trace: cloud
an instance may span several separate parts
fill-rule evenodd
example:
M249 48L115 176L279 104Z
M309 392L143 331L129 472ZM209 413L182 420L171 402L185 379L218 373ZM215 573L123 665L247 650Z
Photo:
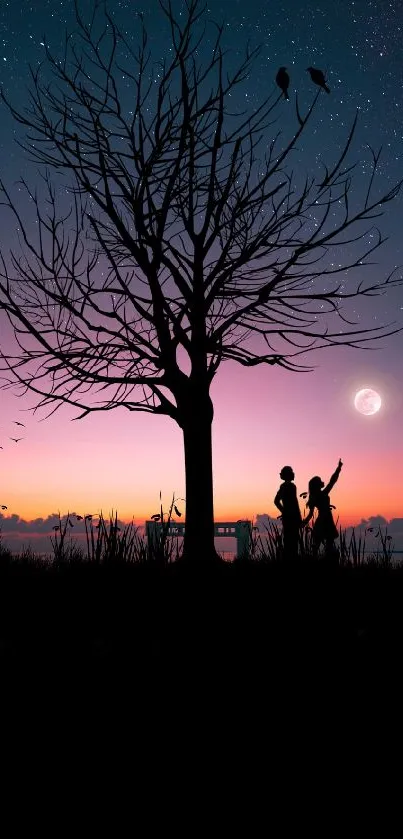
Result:
M391 535L394 533L403 533L403 518L392 518L388 524L388 531Z
M53 528L59 524L59 514L53 513L45 518L38 518L31 520L25 520L17 514L4 515L0 513L0 530L4 544L9 546L13 552L18 552L30 544L37 553L51 554L52 550L50 537L54 536ZM375 550L379 547L380 537L376 535L380 528L382 536L387 534L392 537L393 550L398 551L403 551L403 518L397 517L389 520L379 515L374 515L360 521L356 525L346 528L346 537L350 538L354 529L357 535L365 535L366 543L369 550ZM255 515L255 525L263 536L267 534L267 528L274 524L280 524L279 520L264 513ZM70 517L74 524L74 528L68 528L69 535L80 543L85 541L85 532L84 521L76 521L76 513L71 513ZM218 549L229 550L228 540L222 540L222 544L217 545ZM140 537L143 533L144 527L140 526L137 531ZM126 523L118 520L118 526L123 529ZM62 517L62 522L66 521L66 515ZM367 528L373 528L372 532Z
M346 528L346 533L351 534L354 528L364 534L369 548L377 548L382 537L390 536L392 541L392 547L394 551L403 551L403 518L395 518L388 520L378 514L367 519L362 519L361 522L353 527Z
M380 535L384 536L388 535L392 537L392 546L395 551L403 551L403 518L393 518L389 520L380 515L373 515L367 519L363 519L355 525L345 528L345 531L347 539L351 538L354 529L356 536L365 534L366 545L369 550L375 550L380 548ZM278 520L269 516L268 514L257 514L255 523L261 533L265 535L267 527L274 523L279 524ZM372 531L368 529L372 527Z
M4 544L9 547L13 552L17 552L30 545L36 553L48 554L52 553L51 537L55 536L54 528L60 524L59 513L53 513L45 518L38 518L31 520L25 520L17 514L4 515L0 513L0 532ZM74 526L67 528L67 535L76 540L79 544L84 542L86 538L84 520L77 521L75 513L70 513L69 517ZM121 529L125 528L125 523L118 520L118 525ZM62 524L67 520L67 514L61 517ZM94 515L94 522L99 518Z
M274 523L279 524L279 519L270 517L268 514L257 514L255 518L255 525L261 532L265 533L267 527Z
M0 515L0 527L3 533L9 533L32 534L37 535L51 532L53 527L59 523L59 514L53 513L45 519L39 518L33 520L27 521L23 519L17 514L12 514L9 516Z
M359 526L367 527L384 527L388 526L388 521L382 516L378 515L376 516L372 516L367 519L362 519Z

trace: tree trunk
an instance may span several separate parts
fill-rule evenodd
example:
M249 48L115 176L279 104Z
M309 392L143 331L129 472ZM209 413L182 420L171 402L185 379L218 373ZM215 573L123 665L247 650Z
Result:
M212 463L212 430L213 406L209 395L203 399L197 398L192 400L184 414L183 423L186 487L186 514L183 558L189 560L215 560L219 559L214 546L213 474Z

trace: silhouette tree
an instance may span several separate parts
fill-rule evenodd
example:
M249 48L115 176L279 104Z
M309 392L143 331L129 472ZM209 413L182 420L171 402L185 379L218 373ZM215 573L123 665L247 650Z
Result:
M20 235L19 247L2 254L0 265L0 303L12 324L18 344L15 354L3 354L4 386L20 385L38 396L37 407L50 407L49 414L65 403L78 409L79 417L118 406L171 417L183 431L186 479L185 557L214 557L211 383L222 361L233 360L249 368L258 364L278 365L288 370L310 369L303 355L311 349L337 345L362 346L375 337L393 332L393 326L370 330L349 322L342 305L349 299L375 295L398 281L394 274L376 284L352 286L352 274L383 241L374 227L368 240L361 223L374 218L396 195L400 184L381 196L372 194L379 155L373 154L371 174L361 202L351 199L353 165L345 166L356 126L355 120L338 160L318 177L295 178L286 167L312 116L320 89L304 116L296 99L295 130L288 140L271 133L276 109L284 95L275 88L248 114L236 108L236 92L251 76L260 49L249 49L233 74L226 70L221 26L215 27L211 55L206 65L199 58L206 10L199 0L187 0L185 15L175 17L170 0L158 3L171 35L166 58L153 65L143 18L138 15L139 47L134 50L108 13L96 4L90 23L85 23L76 5L77 31L67 38L63 58L56 58L45 43L45 66L33 69L29 105L21 112L2 94L5 103L26 133L25 147L42 174L34 190L23 180L27 201L22 206L2 181L2 202L14 216ZM339 265L329 263L334 248L339 249ZM23 215L34 207L35 224Z

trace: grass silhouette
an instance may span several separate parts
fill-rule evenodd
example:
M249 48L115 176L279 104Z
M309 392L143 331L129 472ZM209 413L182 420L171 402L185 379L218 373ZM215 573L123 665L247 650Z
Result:
M23 588L26 581L34 581L39 594L41 586L54 586L62 596L64 585L67 591L72 580L77 588L102 585L106 579L118 586L130 579L137 588L146 581L152 585L165 585L171 576L179 586L180 579L187 581L200 574L203 579L216 574L218 581L272 579L280 579L292 586L295 580L310 578L310 584L336 573L338 581L351 579L351 572L360 569L362 579L371 579L376 571L380 579L386 571L391 582L403 578L403 564L393 561L393 545L390 536L380 528L371 528L357 536L353 528L349 535L340 528L338 553L327 558L323 551L316 558L312 548L312 530L306 526L301 532L298 558L284 561L282 530L274 521L264 526L265 534L252 527L249 553L231 562L208 569L183 562L180 537L170 535L169 527L173 520L173 510L181 517L174 495L168 512L163 511L160 492L160 512L150 517L162 525L150 542L132 522L123 527L119 527L117 511L106 520L103 514L81 516L74 514L59 518L59 523L53 527L53 534L50 538L51 550L48 555L38 554L30 545L16 555L3 543L0 525L0 571L3 591L10 584L18 588L18 580ZM72 534L74 519L84 521L85 543L81 545ZM371 552L366 547L366 531L371 531L378 541L376 549ZM92 595L88 590L88 609L91 609Z
M102 516L84 516L85 538L80 546L72 535L74 517L61 517L51 538L52 551L46 558L27 548L16 555L0 540L0 670L13 686L23 677L43 686L60 673L77 692L90 682L100 691L116 686L123 692L133 690L154 697L174 684L178 692L188 691L190 682L208 684L215 691L225 684L235 696L247 690L266 693L268 680L282 693L295 679L323 691L324 669L335 684L351 687L355 679L368 686L376 679L384 680L395 671L403 639L403 566L392 562L392 544L386 533L374 533L380 547L368 555L364 537L340 533L339 557L312 559L310 530L303 531L299 558L283 561L281 528L271 521L264 534L253 529L249 558L215 564L183 562L179 540L167 534L175 500L167 514L155 514L164 525L157 540L149 545L133 523L119 527L117 512L107 520Z
M38 553L30 546L15 555L3 542L0 524L0 562L11 562L17 567L29 565L39 567L51 565L88 563L95 564L117 563L140 564L155 562L164 565L179 561L183 555L179 536L171 536L168 529L174 521L172 514L173 510L180 516L174 495L168 512L164 513L161 502L160 513L151 515L151 519L162 524L150 543L133 521L122 528L118 525L118 514L112 512L107 522L102 512L96 516L89 514L82 516L68 513L64 518L59 515L59 523L53 527L53 534L50 538L51 550L46 557ZM357 536L354 527L348 537L346 531L339 529L339 546L335 554L327 558L341 566L355 566L367 565L391 568L393 564L393 542L386 529L369 527ZM249 562L270 563L282 560L284 551L282 529L274 522L270 521L268 525L264 525L265 535L255 526L251 528L251 537L249 551L246 556L233 558ZM313 561L312 528L305 527L301 531L297 561ZM73 520L84 520L86 548L82 547L72 534ZM366 532L370 532L379 540L376 550L368 551L366 541ZM322 548L319 559L327 559Z

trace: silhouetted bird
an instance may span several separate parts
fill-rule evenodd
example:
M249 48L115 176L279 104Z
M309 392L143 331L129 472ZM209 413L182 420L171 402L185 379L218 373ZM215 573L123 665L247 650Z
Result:
M276 78L276 82L282 91L284 95L285 99L289 99L288 93L288 89L290 81L289 75L286 71L286 67L280 67L277 73Z
M18 442L23 439L25 438L14 438L10 437L9 439L17 443Z
M308 67L307 70L310 74L312 81L316 84L321 87L329 94L330 90L326 83L324 75L322 71L316 68L312 67Z
M13 421L15 425L16 423L19 426L21 426L25 428L26 426L21 422L17 421Z

